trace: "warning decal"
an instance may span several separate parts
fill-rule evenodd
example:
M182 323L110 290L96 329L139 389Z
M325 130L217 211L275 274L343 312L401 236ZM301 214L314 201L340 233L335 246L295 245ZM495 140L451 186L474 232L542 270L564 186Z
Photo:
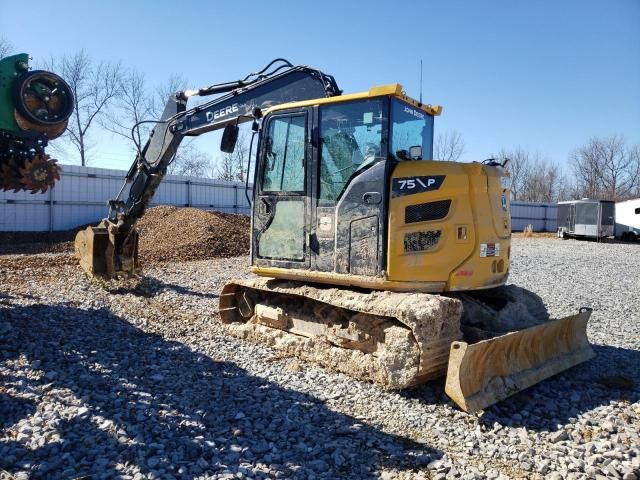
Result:
M500 254L500 243L484 243L480 245L480 257L498 257Z

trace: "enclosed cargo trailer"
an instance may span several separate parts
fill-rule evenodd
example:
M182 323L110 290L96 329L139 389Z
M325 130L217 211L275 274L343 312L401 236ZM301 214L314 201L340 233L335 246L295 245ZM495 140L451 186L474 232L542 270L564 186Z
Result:
M628 201L619 202L615 204L615 237L624 241L636 241L640 240L640 199L626 200Z
M558 223L557 234L559 238L575 237L599 239L613 236L615 224L615 202L611 201L584 199L570 201L558 202L558 214L557 219Z

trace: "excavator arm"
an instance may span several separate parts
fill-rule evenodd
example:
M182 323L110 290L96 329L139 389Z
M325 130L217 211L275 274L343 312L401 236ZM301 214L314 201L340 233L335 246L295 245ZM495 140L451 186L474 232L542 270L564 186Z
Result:
M260 118L262 110L278 104L341 95L334 78L316 69L304 66L295 66L283 59L276 59L259 71L248 75L241 80L212 85L198 90L189 90L178 92L170 97L160 118L143 148L138 147L138 153L126 176L125 181L116 198L109 201L108 216L96 227L90 227L78 233L75 244L76 253L84 270L91 275L110 278L120 273L132 274L138 266L137 253L138 236L135 225L149 204L175 156L183 137L199 135L231 126L235 129L239 123ZM206 96L223 94L208 102L187 110L188 99L195 96Z

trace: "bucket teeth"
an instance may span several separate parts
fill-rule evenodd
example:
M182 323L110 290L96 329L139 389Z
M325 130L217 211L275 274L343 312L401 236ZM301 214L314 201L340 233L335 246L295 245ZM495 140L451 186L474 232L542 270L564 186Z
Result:
M139 235L135 228L122 233L116 224L111 223L108 219L104 219L98 226L79 231L75 239L75 253L83 270L90 276L107 280L118 278L135 277L140 266L138 258L138 241Z

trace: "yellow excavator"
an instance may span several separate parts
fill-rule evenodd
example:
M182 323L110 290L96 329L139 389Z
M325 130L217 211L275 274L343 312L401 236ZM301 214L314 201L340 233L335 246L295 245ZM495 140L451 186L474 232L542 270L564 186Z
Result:
M238 136L238 123L252 121L251 157L256 159L251 199L251 254L251 271L258 276L225 284L220 295L220 318L229 333L389 389L401 389L446 375L446 393L465 411L475 412L594 356L585 331L591 311L585 308L569 317L550 321L540 297L507 283L511 253L510 180L505 165L492 160L476 163L433 161L433 126L442 108L411 100L397 83L372 88L362 93L342 95L333 77L315 69L276 59L262 70L239 80L172 95L148 142L139 152L116 199L109 202L109 215L97 226L78 233L75 251L85 272L104 278L136 273L138 267L136 222L143 214L183 138L223 128L221 151L233 152ZM188 97L223 94L209 102L186 110Z

